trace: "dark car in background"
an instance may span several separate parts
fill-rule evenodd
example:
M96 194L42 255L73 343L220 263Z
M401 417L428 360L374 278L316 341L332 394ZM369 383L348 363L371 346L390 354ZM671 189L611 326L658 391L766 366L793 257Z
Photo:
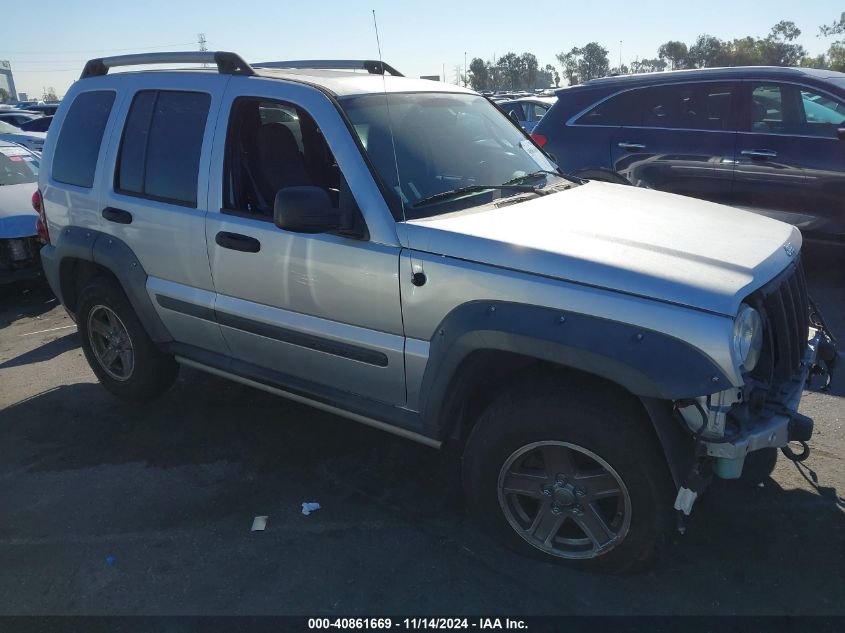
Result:
M16 127L20 128L25 124L42 117L44 115L30 111L26 111L13 108L0 110L0 120Z
M25 132L47 132L53 119L52 114L47 116L40 116L20 125L20 129Z
M558 101L534 129L533 139L555 158L563 171L580 177L646 187L728 204L782 220L798 226L808 239L845 244L845 74L831 71L797 68L744 67L666 72L598 79L557 91Z

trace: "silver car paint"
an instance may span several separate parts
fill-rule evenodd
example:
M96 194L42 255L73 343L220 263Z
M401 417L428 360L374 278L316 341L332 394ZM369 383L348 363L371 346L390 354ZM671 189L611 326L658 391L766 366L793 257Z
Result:
M109 167L104 171L100 188L99 208L115 207L132 213L132 224L119 224L102 220L100 230L123 240L134 252L153 283L157 280L170 282L165 293L169 297L190 303L204 304L201 298L214 293L205 240L206 197L204 193L208 189L209 155L225 84L215 75L199 75L187 87L177 75L140 74L135 76L115 75L114 82L121 91L122 100L114 105L120 121L100 161ZM125 120L136 92L143 89L186 90L208 93L211 97L199 168L197 209L119 193L114 190L116 164ZM177 331L183 335L176 340L215 351L228 352L218 325L201 323L199 319L164 308L154 301L154 305L167 329L175 336Z
M385 368L225 326L221 329L234 357L280 371L295 371L298 376L398 406L405 403L404 346L398 275L399 248L394 226L384 201L337 110L325 95L310 87L277 81L257 82L234 78L228 87L218 126L224 130L234 98L246 96L280 100L302 107L312 115L324 135L366 220L372 238L368 242L330 234L309 235L281 230L270 221L221 213L225 134L216 136L212 152L206 239L210 264L217 295L217 311L333 341L348 343L385 354L389 360ZM257 238L262 245L259 253L245 253L217 246L214 236L222 230Z

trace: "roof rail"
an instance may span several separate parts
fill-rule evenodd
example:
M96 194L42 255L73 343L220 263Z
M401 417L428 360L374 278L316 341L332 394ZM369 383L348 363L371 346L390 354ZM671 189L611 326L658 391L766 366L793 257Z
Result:
M404 75L391 66L383 62L376 60L290 60L288 61L272 61L252 64L253 67L290 69L320 69L343 70L366 70L372 74L383 74L387 73L393 76L403 77Z
M87 62L79 79L106 75L110 68L125 66L156 64L200 63L215 63L219 72L223 74L254 75L253 69L241 57L234 53L221 51L213 52L189 51L185 52L159 52L116 56L92 59Z

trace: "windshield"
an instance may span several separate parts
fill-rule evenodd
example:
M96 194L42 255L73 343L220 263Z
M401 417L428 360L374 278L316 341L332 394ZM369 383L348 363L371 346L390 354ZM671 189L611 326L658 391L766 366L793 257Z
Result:
M24 148L11 146L0 146L0 186L21 184L37 182L39 162L36 156Z
M536 173L534 185L538 188L557 175L541 173L556 171L556 166L499 111L484 98L474 95L435 93L413 93L409 94L377 94L345 98L340 101L387 191L395 217L401 221L403 204L405 219L414 219L487 203L492 199L526 192L526 187L502 186Z

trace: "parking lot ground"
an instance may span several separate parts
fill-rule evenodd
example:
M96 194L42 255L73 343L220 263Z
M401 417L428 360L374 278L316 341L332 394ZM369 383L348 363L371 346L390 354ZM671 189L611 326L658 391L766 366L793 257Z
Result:
M845 377L840 373L830 393L807 392L800 410L817 420L812 455L802 468L780 457L773 476L759 487L718 481L697 504L687 536L671 536L657 565L641 575L616 577L581 573L520 558L487 539L468 516L460 493L457 459L406 440L200 372L183 369L173 390L148 405L129 405L115 399L97 384L80 350L75 327L42 282L2 289L0 304L0 614L824 614L845 615ZM827 256L808 261L811 290L840 338L845 340L845 264ZM249 532L256 515L269 516L265 532ZM318 501L323 507L308 517L299 511L305 501Z

